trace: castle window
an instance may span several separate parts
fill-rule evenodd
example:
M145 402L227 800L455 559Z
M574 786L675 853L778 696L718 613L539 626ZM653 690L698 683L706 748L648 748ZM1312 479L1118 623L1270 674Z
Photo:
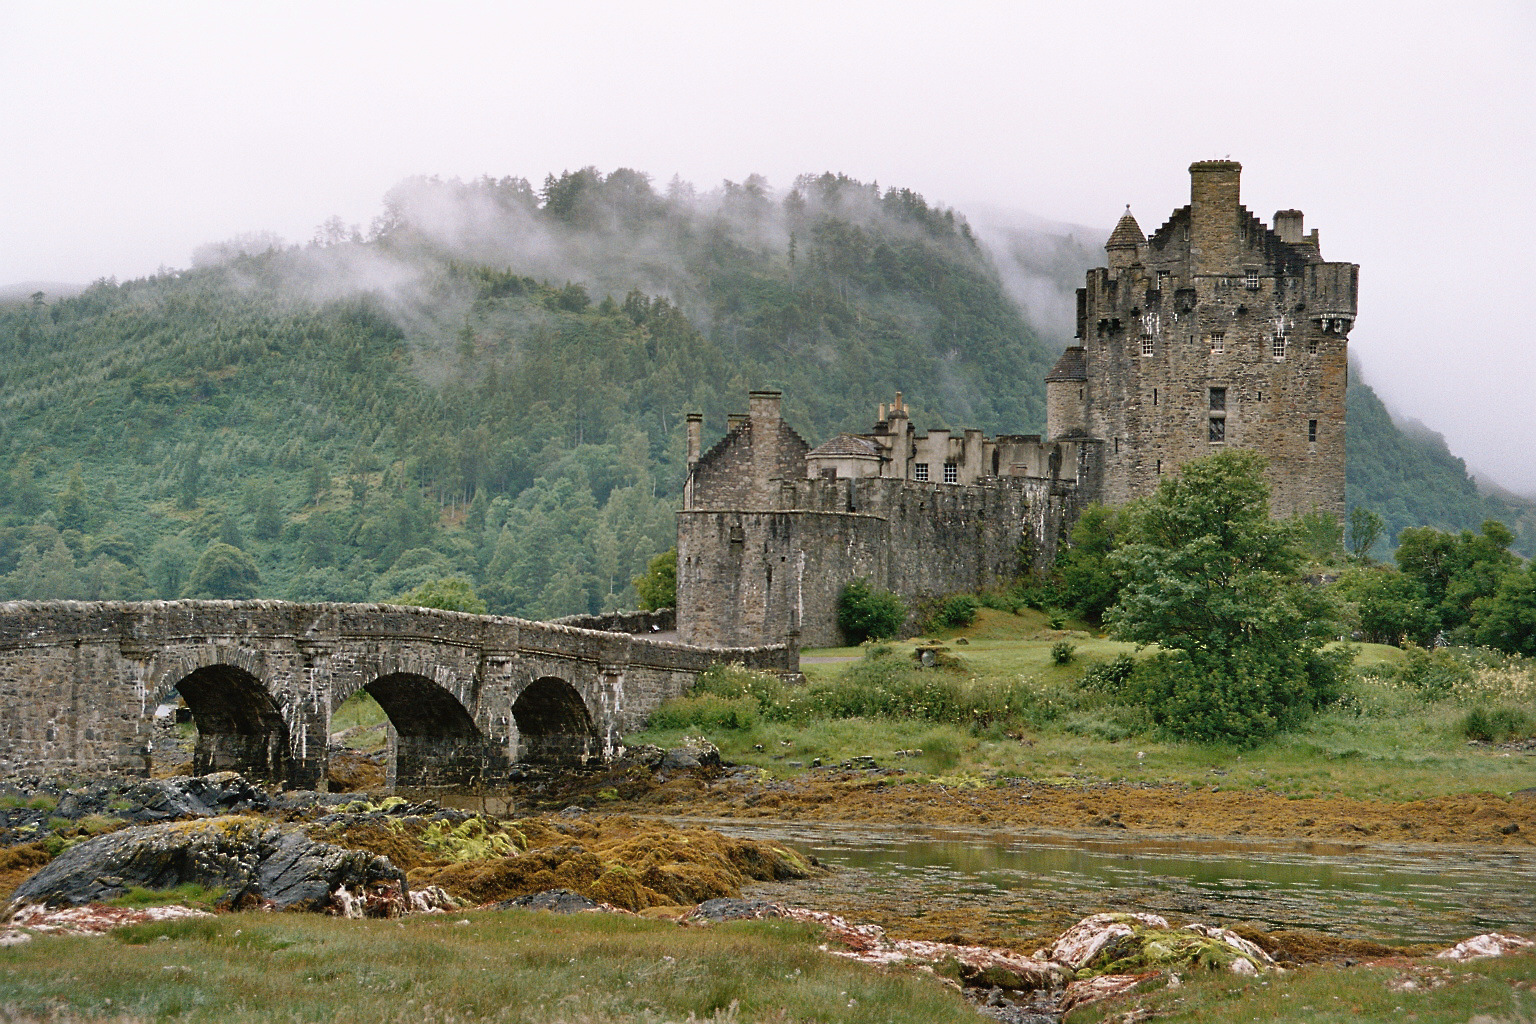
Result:
M1159 458L1156 462L1156 471L1157 475L1161 475L1161 461Z
M1259 272L1256 270L1248 270L1245 276L1245 287L1249 290L1258 290L1260 286Z
M1154 387L1153 398L1153 403L1154 407L1158 405L1158 389Z
M1155 341L1153 337L1149 336L1143 336L1141 344L1141 353L1143 357L1149 357L1155 355Z
M943 466L943 482L947 484L954 484L958 482L958 466L953 462L945 462Z
M1226 406L1226 387L1213 387L1209 389L1209 407L1212 412L1225 412Z
M1224 351L1224 332L1218 331L1210 333L1210 345L1212 353L1220 353Z
M914 466L914 479L918 481L925 481L929 480L929 465L926 463L916 463Z
M1284 332L1276 332L1272 339L1272 354L1274 359L1281 360L1285 359L1287 338Z
M1317 420L1313 419L1308 421L1308 439L1309 443L1316 443L1317 439Z
M1319 343L1317 337L1310 337L1308 340L1308 354L1317 354L1319 347Z
M1222 417L1212 416L1209 420L1209 443L1224 443L1225 439L1225 419Z

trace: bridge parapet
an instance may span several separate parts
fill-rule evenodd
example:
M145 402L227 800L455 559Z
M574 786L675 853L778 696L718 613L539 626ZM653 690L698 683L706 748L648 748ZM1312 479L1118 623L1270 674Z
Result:
M560 624L393 605L298 604L274 601L61 602L0 602L0 772L147 771L157 704L180 697L188 703L199 731L194 769L233 768L306 787L323 787L331 713L349 696L364 688L384 707L392 727L395 779L402 785L490 786L517 759L575 760L607 754L663 700L686 691L706 667L722 660L786 674L798 671L798 652L788 647L708 648Z

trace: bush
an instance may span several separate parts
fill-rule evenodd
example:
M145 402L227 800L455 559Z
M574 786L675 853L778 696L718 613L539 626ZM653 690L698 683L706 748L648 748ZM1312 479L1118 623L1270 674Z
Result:
M748 730L756 726L759 720L759 709L755 701L747 697L731 699L708 693L689 695L664 702L649 716L648 727L654 729Z
M1073 660L1077 645L1065 640L1061 640L1052 645L1050 651L1053 662L1058 665L1067 665Z
M933 618L933 624L943 628L964 628L974 623L978 612L978 602L975 597L968 595L953 595L943 600Z
M1444 648L1429 650L1421 648L1409 648L1405 657L1398 669L1398 678L1418 689L1429 700L1442 700L1451 696L1458 684L1468 683L1475 674L1473 668Z
M1513 739L1525 738L1531 734L1536 723L1522 710L1503 706L1490 709L1476 707L1467 713L1461 724L1461 731L1468 739L1489 742L1502 742Z
M882 639L895 636L906 618L906 609L898 597L891 592L873 590L866 579L857 579L844 586L837 603L837 623L849 644L859 644L869 639Z
M1129 655L1121 655L1110 661L1093 662L1083 673L1080 683L1084 689L1117 697L1122 695L1136 667L1136 660Z

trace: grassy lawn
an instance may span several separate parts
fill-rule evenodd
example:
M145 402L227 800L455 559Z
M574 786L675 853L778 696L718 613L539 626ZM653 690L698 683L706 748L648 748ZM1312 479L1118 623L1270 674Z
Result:
M1083 630L1051 629L1038 611L1017 615L983 608L972 627L890 645L904 664L923 643L938 640L961 664L945 674L959 689L1023 685L1031 702L1023 711L974 724L924 712L867 716L745 714L728 721L661 722L633 740L669 746L702 732L732 761L759 766L773 777L788 777L811 768L817 758L827 767L867 754L884 767L907 767L914 775L956 781L1022 776L1040 782L1083 785L1105 782L1194 785L1269 792L1290 797L1349 797L1399 801L1475 791L1504 794L1536 784L1530 756L1487 745L1470 745L1460 727L1471 705L1484 701L1520 703L1536 713L1536 665L1485 671L1465 687L1437 700L1391 676L1391 668L1404 660L1404 651L1381 645L1355 645L1355 675L1344 698L1292 729L1250 749L1167 740L1135 709L1108 705L1077 682L1089 663L1151 653ZM804 664L810 688L851 685L858 660ZM804 656L860 659L862 648L805 650ZM1055 664L1051 647L1064 639L1075 648L1068 664Z
M973 1022L976 1012L930 977L909 972L872 970L819 952L820 934L808 926L786 922L745 922L689 928L628 915L478 912L387 921L354 921L306 915L241 914L130 927L105 938L40 937L20 947L0 949L0 1020L178 1021L265 1024L270 1021L421 1022L549 1022L720 1021Z

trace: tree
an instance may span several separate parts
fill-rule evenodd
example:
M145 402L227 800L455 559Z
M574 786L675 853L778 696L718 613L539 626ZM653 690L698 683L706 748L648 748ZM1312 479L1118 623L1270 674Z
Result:
M859 644L868 639L882 639L895 636L905 619L906 610L899 598L891 592L873 589L867 579L856 579L845 585L840 594L837 606L837 619L839 627L850 644Z
M1061 604L1077 617L1097 622L1118 597L1120 583L1108 560L1115 547L1119 513L1112 508L1095 504L1084 509L1071 533L1071 546L1058 556L1057 574Z
M1358 505L1350 510L1348 523L1349 549L1352 555L1359 561L1369 563L1369 552L1375 545L1385 527L1385 520L1375 512L1363 506Z
M1477 535L1468 530L1454 535L1427 527L1409 528L1401 532L1395 557L1400 570L1423 586L1428 603L1439 619L1439 627L1455 642L1469 642L1472 638L1473 606L1479 599L1493 597L1505 575L1518 566L1518 558L1507 549L1514 539L1512 532L1500 522L1487 519Z
M199 559L186 586L184 597L203 599L249 599L257 596L261 583L259 571L252 557L236 547L216 541L208 547Z
M478 597L471 582L462 576L427 581L397 599L396 603L413 606L465 612L480 615L487 614L487 603Z
M1124 541L1109 557L1123 584L1119 599L1105 616L1119 639L1161 646L1165 652L1143 662L1131 679L1131 696L1148 706L1154 720L1186 739L1252 742L1295 721L1304 712L1332 697L1341 683L1344 658L1323 653L1322 642L1334 616L1327 596L1299 581L1300 556L1293 541L1294 526L1270 519L1264 457L1253 451L1232 450L1186 463L1177 475L1164 477L1153 496L1124 510Z
M182 536L170 536L162 538L154 544L149 554L148 574L150 585L160 598L173 599L182 594L197 560L197 553L190 543Z
M640 600L641 607L646 610L675 607L677 584L677 548L673 547L651 559L644 574L633 577L632 581Z
M1429 606L1424 590L1417 580L1397 570L1387 567L1360 567L1346 572L1336 584L1339 594L1352 605L1363 641L1403 646L1405 641L1422 646L1432 643L1439 629L1439 618Z
M1475 607L1475 635L1477 644L1528 657L1536 656L1536 560L1532 560L1524 569L1510 572L1504 576L1495 595L1477 600Z
M88 528L91 517L91 509L87 497L80 467L78 465L70 472L65 486L56 503L55 512L61 530L73 529L83 531Z

